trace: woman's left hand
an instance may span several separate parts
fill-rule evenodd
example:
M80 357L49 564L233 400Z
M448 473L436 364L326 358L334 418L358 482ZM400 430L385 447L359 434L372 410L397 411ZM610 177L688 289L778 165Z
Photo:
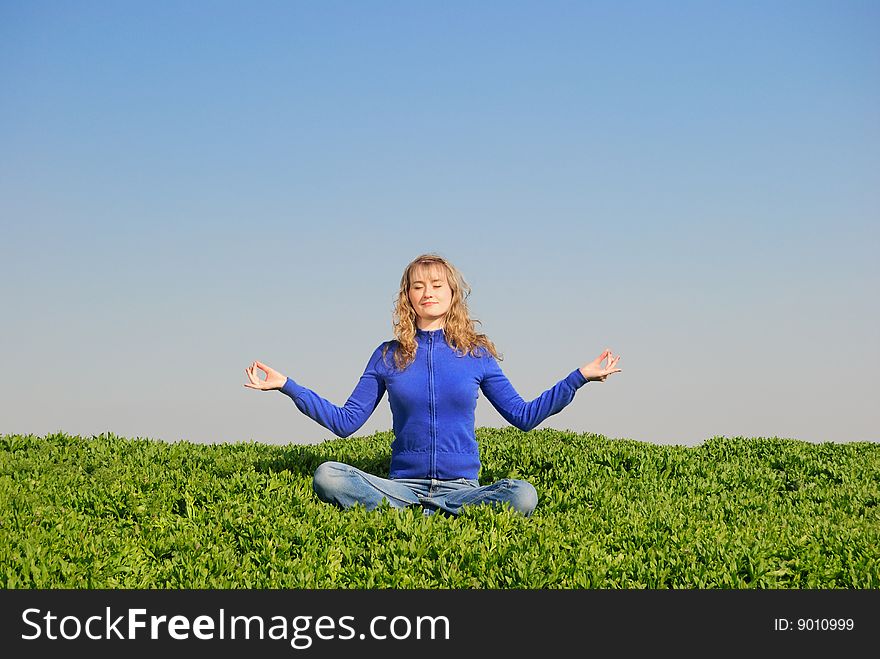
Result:
M622 369L616 368L620 355L614 356L609 348L602 353L595 360L583 366L579 369L587 381L597 381L604 382L608 375L622 371ZM607 359L607 364L603 367L602 362Z

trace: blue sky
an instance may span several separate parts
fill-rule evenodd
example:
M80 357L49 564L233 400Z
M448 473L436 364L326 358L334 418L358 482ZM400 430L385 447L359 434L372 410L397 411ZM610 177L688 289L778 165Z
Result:
M0 433L101 433L200 442L315 442L334 437L278 393L245 389L244 367L260 359L338 405L345 403L374 348L391 337L392 303L403 267L419 253L437 251L460 267L472 288L469 308L504 356L501 366L524 399L535 397L607 347L622 355L619 374L580 389L571 405L540 425L662 444L696 445L713 436L788 437L810 441L880 440L876 376L880 368L877 292L880 279L880 6L872 2L68 2L14 2L0 1L0 293L5 304L0 341L6 376L0 383ZM392 427L387 397L357 435ZM476 425L502 427L506 423L481 396Z

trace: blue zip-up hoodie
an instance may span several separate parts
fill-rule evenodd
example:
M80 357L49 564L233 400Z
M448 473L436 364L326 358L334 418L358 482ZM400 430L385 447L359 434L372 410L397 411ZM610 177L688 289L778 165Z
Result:
M526 402L515 390L492 355L485 349L480 350L481 356L463 356L448 345L443 329L419 330L416 336L417 346L415 361L402 371L396 369L392 356L397 341L385 342L374 351L359 381L346 403L340 408L289 378L280 391L292 398L299 410L340 437L347 437L359 429L375 410L387 390L393 418L393 440L389 478L477 479L480 468L479 451L475 436L475 410L480 389L505 420L522 431L529 431L570 403L586 379L578 368L531 402ZM382 351L386 344L391 344L383 361Z

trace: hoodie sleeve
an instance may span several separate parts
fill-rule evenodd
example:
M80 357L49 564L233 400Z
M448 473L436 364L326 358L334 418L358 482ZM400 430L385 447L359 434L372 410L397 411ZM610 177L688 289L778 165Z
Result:
M480 387L487 399L506 421L526 433L537 426L548 417L559 412L572 401L577 390L587 382L580 370L576 369L532 401L527 402L519 395L501 369L493 355L487 355L482 358L484 365L484 372Z
M384 378L378 370L377 365L382 358L383 343L374 352L370 358L360 379L345 404L341 407L333 404L313 391L288 378L285 384L280 391L291 398L299 410L340 437L347 437L363 426L384 396L386 389Z

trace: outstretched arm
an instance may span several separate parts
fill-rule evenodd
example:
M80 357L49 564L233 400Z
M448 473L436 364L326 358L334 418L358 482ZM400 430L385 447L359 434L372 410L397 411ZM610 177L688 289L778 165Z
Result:
M480 386L489 401L505 420L524 432L533 429L548 417L557 413L566 407L573 399L577 390L589 381L604 381L608 374L622 370L615 368L617 360L611 357L610 349L606 351L591 363L573 371L565 378L533 400L527 402L519 395L501 369L494 357L485 357L485 374ZM607 357L610 365L603 368L600 362Z
M577 369L573 371L565 378L533 400L526 402L515 389L501 369L494 357L490 356L485 357L485 372L480 386L487 399L506 421L522 431L527 432L535 427L548 417L559 412L573 400L576 390L585 384L586 380Z
M377 355L381 355L381 346L374 353L358 383L346 402L343 406L337 406L309 389L260 362L255 362L246 372L251 382L246 387L262 390L279 390L293 400L299 410L340 437L348 437L363 425L378 405L385 393L385 385L383 379L376 370ZM256 374L257 367L267 373L266 380L261 380Z

